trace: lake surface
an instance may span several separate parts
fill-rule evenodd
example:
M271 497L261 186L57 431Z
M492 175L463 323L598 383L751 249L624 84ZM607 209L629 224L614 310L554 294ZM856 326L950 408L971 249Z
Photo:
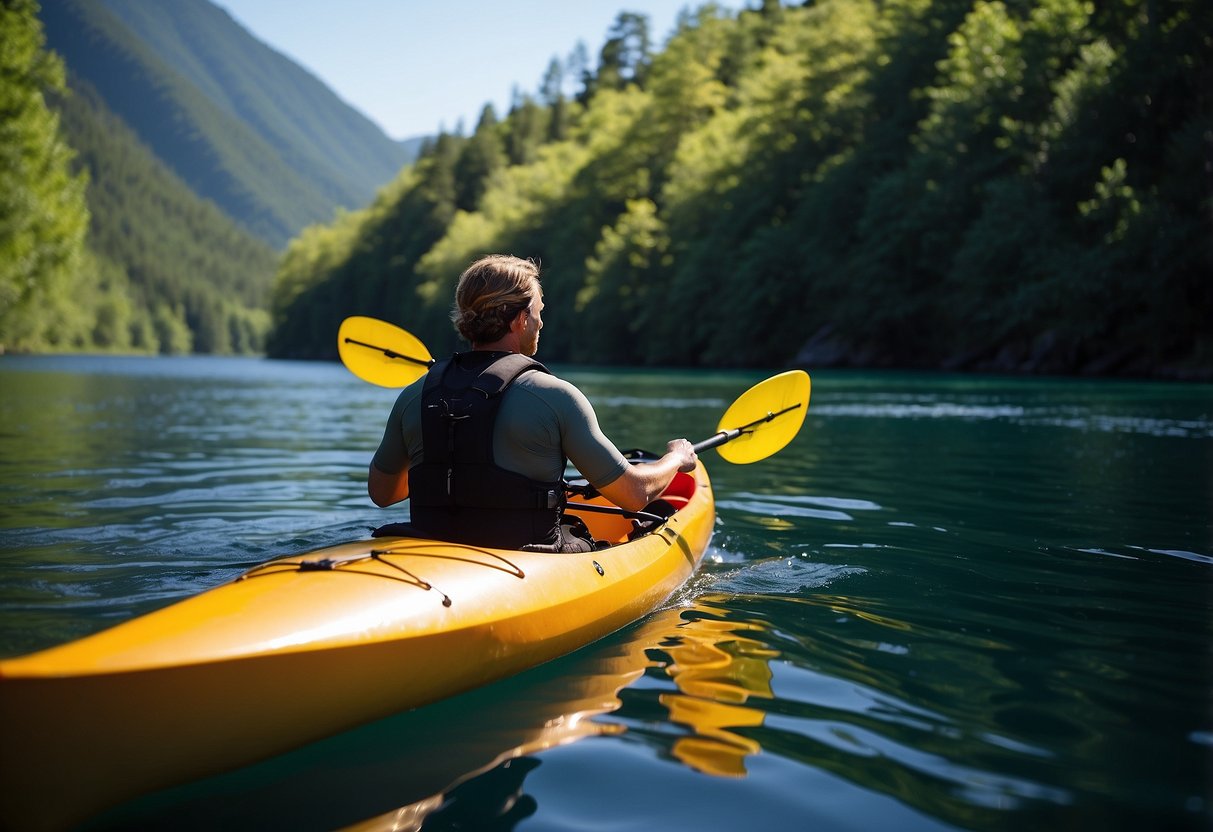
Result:
M486 688L363 727L250 767L146 797L97 819L97 827L174 828L641 830L1209 829L1213 812L1213 385L818 372L805 428L791 445L765 462L738 467L705 453L718 500L718 528L702 568L664 609L577 653ZM402 513L374 508L365 495L365 472L395 393L363 384L337 365L212 358L0 358L0 655L13 655L81 636L226 581L264 559L355 538ZM603 427L621 447L661 448L670 437L707 438L729 402L765 374L569 369L565 372L596 404Z

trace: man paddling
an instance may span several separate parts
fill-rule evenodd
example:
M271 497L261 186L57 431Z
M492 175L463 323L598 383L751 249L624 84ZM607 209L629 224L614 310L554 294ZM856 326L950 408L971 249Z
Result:
M411 499L410 533L438 539L503 548L540 547L560 551L587 551L592 545L563 523L564 491L563 476L567 459L605 497L623 509L640 510L657 498L678 472L695 469L696 452L685 438L669 441L666 455L653 462L631 465L601 431L591 404L574 385L556 377L535 359L541 329L543 302L538 267L530 260L494 254L471 264L459 278L451 320L472 349L435 364L426 375L403 390L391 411L383 439L369 467L368 494L379 507Z

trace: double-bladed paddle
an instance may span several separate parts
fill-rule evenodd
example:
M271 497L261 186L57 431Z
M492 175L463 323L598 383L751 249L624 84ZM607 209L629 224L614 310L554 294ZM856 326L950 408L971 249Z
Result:
M791 370L771 377L753 386L732 403L719 422L716 434L694 445L697 454L714 447L725 460L738 464L747 464L767 458L782 449L797 435L807 412L811 390L810 376L802 370ZM421 377L435 363L428 350L420 340L402 328L370 317L354 316L344 320L338 331L338 351L344 366L360 379L380 386L392 388L404 387Z

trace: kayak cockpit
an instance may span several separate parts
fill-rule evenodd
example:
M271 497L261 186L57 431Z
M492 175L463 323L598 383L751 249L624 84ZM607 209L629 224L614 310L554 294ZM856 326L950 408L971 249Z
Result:
M579 510L575 507L579 502L595 506L613 508L612 504L600 495L590 499L570 501L566 514L578 517L584 521L593 539L611 546L623 544L656 528L661 523L655 519L637 519L629 513L602 513L597 511ZM642 514L658 518L666 518L685 508L694 496L698 486L696 478L691 474L679 472L657 500L645 508Z

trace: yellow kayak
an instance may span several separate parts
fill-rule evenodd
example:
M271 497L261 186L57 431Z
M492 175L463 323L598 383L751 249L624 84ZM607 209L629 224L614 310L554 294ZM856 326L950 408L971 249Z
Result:
M127 798L255 761L368 721L444 698L564 655L618 629L658 607L692 574L707 548L716 516L709 476L701 463L692 474L679 474L662 498L677 511L645 535L629 539L635 523L618 515L574 510L609 548L579 555L498 550L402 537L353 542L269 562L220 587L75 642L0 663L0 828L62 827Z

